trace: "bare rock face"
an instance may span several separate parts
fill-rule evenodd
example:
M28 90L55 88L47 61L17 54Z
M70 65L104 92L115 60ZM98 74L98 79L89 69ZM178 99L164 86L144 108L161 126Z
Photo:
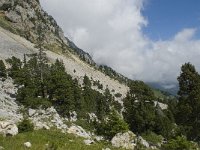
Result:
M119 133L113 137L111 141L112 145L113 146L118 148L122 147L121 148L129 149L133 150L134 149L136 145L135 143L136 135L130 131L129 131L125 133Z
M36 130L40 129L44 129L48 130L52 127L56 127L58 129L62 130L62 132L66 132L67 128L67 125L62 122L66 119L61 117L60 117L56 110L52 107L45 110L41 109L36 110L32 109L30 109L28 110L29 118L33 123L35 127Z
M45 30L44 39L45 39L44 43L52 45L57 45L61 47L62 47L63 42L65 45L68 45L68 41L65 37L63 31L57 24L55 20L44 11L43 10L38 0L26 0L28 1L20 0L1 0L0 5L0 10L3 10L5 14L6 19L10 21L14 28L18 30L22 33L21 35L27 38L32 42L35 43L37 42L38 34L38 27L40 26L44 28Z
M91 138L90 134L85 131L82 127L76 125L72 125L67 131L67 133L73 134L78 136L81 137L89 139Z
M12 10L10 11L5 13L6 16L8 20L14 23L20 22L21 21L21 17L18 13L17 15L17 12Z
M12 122L19 122L23 117L19 112L20 107L19 107L15 101L15 97L16 95L17 89L13 83L13 80L10 78L9 78L4 81L0 78L0 119L3 120L12 120Z
M9 135L13 136L18 134L18 129L16 125L16 124L6 121L0 121L0 134L3 134L5 136L9 136Z

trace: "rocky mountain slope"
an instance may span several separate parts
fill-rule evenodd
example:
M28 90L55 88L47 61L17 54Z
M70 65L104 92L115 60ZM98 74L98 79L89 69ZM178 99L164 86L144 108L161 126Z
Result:
M52 62L56 60L57 59L63 60L64 63L67 71L72 77L79 79L80 83L81 83L85 73L88 77L93 78L94 82L99 80L101 84L103 84L104 90L107 86L112 92L114 89L115 93L120 93L124 96L125 96L127 91L128 91L128 87L125 85L120 83L116 80L112 79L101 72L92 67L88 64L85 62L81 60L75 55L71 53L66 54L68 55L64 55L61 53L57 53L47 50L46 52L47 56ZM17 58L23 59L23 55L26 54L38 52L38 51L35 47L34 49L34 44L21 37L10 32L0 27L0 43L2 43L0 46L0 50L1 56L0 54L0 59L5 59L12 56L19 57Z
M38 34L43 31L44 41L43 45L47 48L47 49L52 50L56 49L61 51L65 51L69 50L91 64L95 64L90 55L77 47L74 43L64 36L64 34L62 30L57 24L53 17L49 16L42 8L38 0L2 0L0 3L0 10L2 10L1 15L2 16L11 24L12 31L24 37L33 43L37 43L38 41Z
M2 43L0 46L1 59L5 59L11 56L15 56L22 59L24 54L33 53L39 51L35 48L35 44L37 44L38 33L40 30L40 28L44 29L43 35L44 37L44 46L46 50L47 55L52 62L57 59L62 59L66 67L68 73L75 78L79 79L81 84L83 77L85 74L89 77L96 81L100 81L104 89L109 88L113 93L121 93L123 98L129 89L126 85L122 84L117 81L112 79L104 74L93 67L91 67L91 64L95 64L89 55L82 50L77 47L73 42L68 40L64 35L62 29L57 25L56 21L43 10L37 0L26 1L20 0L10 0L6 1L2 0L0 4L1 15L0 18L0 26L5 28L0 28L0 42ZM8 30L9 28L14 34L10 33ZM82 59L87 60L82 62Z

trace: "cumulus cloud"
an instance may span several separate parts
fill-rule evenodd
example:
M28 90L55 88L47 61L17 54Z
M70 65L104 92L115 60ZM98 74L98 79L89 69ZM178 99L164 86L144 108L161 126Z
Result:
M65 35L81 48L90 53L95 61L101 64L105 64L111 67L130 78L135 79L143 80L147 82L151 82L172 83L176 81L176 78L180 71L180 66L186 62L192 62L199 70L200 66L200 62L198 61L200 54L200 40L194 38L197 31L196 29L183 29L169 40L163 41L164 40L157 41L153 41L144 34L142 30L144 27L148 27L148 22L142 14L141 12L144 8L143 4L147 0L73 0L41 0L41 3L45 10L56 19L59 25L63 28Z

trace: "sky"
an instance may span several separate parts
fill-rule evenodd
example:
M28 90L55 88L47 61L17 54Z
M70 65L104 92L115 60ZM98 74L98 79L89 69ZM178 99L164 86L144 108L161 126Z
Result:
M55 18L57 22L62 28L66 36L74 42L79 47L89 53L97 63L107 65L126 76L132 79L142 80L146 82L157 82L161 83L167 87L173 87L177 81L177 77L180 73L180 66L188 61L195 65L197 70L200 71L200 0L41 0L41 4L46 11Z

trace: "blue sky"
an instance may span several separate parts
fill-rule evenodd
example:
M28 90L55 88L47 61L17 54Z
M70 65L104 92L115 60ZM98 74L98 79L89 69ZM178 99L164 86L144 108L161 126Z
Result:
M199 31L200 29L200 0L148 0L142 12L144 16L145 17L146 17L148 21L148 25L147 27L143 29L144 33L153 40L161 40L159 39L165 40L169 39L175 35L176 33L185 28L197 28L197 36L200 37Z

